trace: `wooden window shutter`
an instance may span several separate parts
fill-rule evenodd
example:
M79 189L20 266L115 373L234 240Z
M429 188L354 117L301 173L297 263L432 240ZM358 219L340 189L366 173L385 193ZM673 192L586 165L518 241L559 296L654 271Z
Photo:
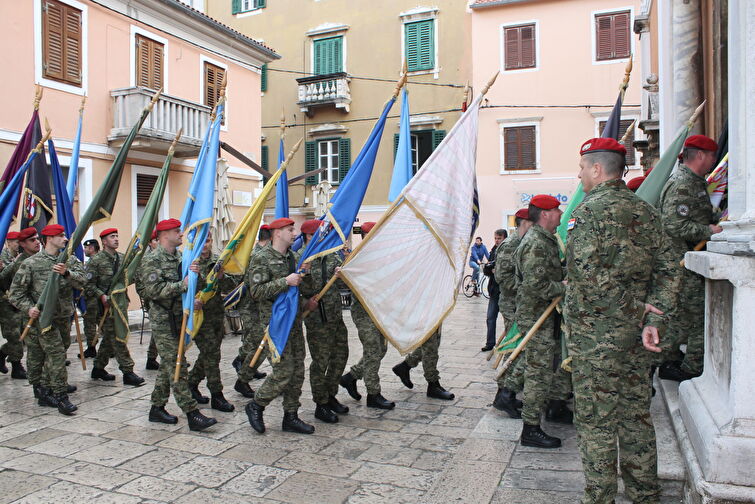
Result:
M44 0L42 5L43 23L43 77L75 85L80 86L82 81L82 12L79 10L55 0Z
M536 141L536 130L535 126L525 126L521 127L514 127L504 128L504 144L505 170L533 170L537 168Z
M264 0L254 0L254 7L257 8L264 8L266 5L266 1Z
M505 28L504 35L505 70L517 69L521 67L519 44L519 29L514 27L512 28Z
M520 60L521 64L521 68L530 68L536 66L535 28L535 24L531 25L523 26L519 28L520 38L520 44L521 56Z
M317 162L317 141L306 141L305 144L305 172L310 172L316 170ZM317 176L308 176L305 180L305 185L317 185Z
M610 15L601 15L596 17L596 60L603 60L612 59L612 45L612 37L613 33L612 26L612 19Z
M438 147L445 137L446 135L446 131L444 130L433 130L432 133L432 149L433 151Z
M535 24L504 28L504 37L505 70L536 67L535 34Z
M530 170L536 169L536 154L535 137L536 131L534 126L528 126L526 127L519 128L519 141L520 163L521 169Z
M135 39L136 51L136 85L138 86L156 90L163 87L164 47L164 45L160 43L140 35L136 35Z
M322 39L314 41L314 74L319 75L324 75L341 72L343 67L342 62L342 37L331 37L333 38Z
M394 136L394 140L393 144L394 148L394 162L396 157L399 144L400 135L399 133L395 133Z
M232 0L232 14L237 14L240 12L241 8L241 0Z
M138 173L136 175L136 183L137 193L136 195L137 205L142 206L146 206L153 189L158 179L158 176Z
M269 171L269 146L265 145L261 146L261 157L260 164L261 168L267 171Z
M340 138L339 141L339 158L338 162L339 166L339 183L344 180L350 168L351 164L350 138Z
M405 54L407 65L409 71L431 70L435 67L434 56L435 49L434 42L434 20L407 23L405 25Z
M205 89L204 104L213 108L219 99L221 87L225 70L219 66L206 62L205 63L204 73L205 75Z
M596 60L605 60L626 58L630 56L631 48L630 13L627 11L615 13L596 15L595 19L596 25Z
M635 151L633 144L635 136L635 131L633 130L628 136L626 141L622 143L627 150L625 162L627 166L633 166L636 164ZM624 119L619 121L619 139L624 135L633 121L632 119ZM599 121L599 135L602 135L608 121Z
M260 75L261 81L261 91L263 92L267 91L267 87L268 83L267 81L268 75L268 69L267 64L263 64L261 67L261 77Z
M613 58L625 58L629 57L631 51L630 18L629 12L622 13L618 13L613 16L613 39L614 43L613 54Z

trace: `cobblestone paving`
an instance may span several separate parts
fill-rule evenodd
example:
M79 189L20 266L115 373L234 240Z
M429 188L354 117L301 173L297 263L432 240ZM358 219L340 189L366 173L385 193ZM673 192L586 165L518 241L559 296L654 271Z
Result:
M148 379L142 388L123 387L115 361L107 369L118 377L115 382L92 381L76 359L75 345L70 348L69 381L80 389L70 397L80 407L75 416L67 417L35 404L30 385L0 374L0 503L96 502L101 503L345 503L577 503L583 482L574 429L547 425L546 430L564 437L564 447L548 451L517 446L522 421L508 419L490 406L496 390L494 372L479 350L484 340L486 299L462 299L444 326L440 361L441 383L457 396L452 402L427 398L421 366L413 371L414 390L404 388L390 369L401 358L391 347L380 370L384 396L398 403L394 411L375 410L350 399L343 390L338 397L352 409L338 424L328 425L314 419L308 378L302 396L301 418L316 425L316 434L309 436L281 432L281 400L274 401L264 413L268 431L261 436L250 429L243 408L247 401L233 390L235 375L229 363L238 348L238 337L230 336L224 341L222 371L226 397L237 406L233 414L204 409L219 420L217 425L204 433L189 432L185 416L179 415L178 426L149 423L147 417L155 372L143 370L149 334L140 346L138 330L129 343L137 365L135 371ZM350 333L350 365L361 357L361 348L349 315L344 313ZM660 456L670 464L681 464L674 439ZM166 408L175 415L181 413L172 399ZM191 363L197 352L193 347L187 357ZM678 502L678 498L664 497L664 503ZM678 489L673 484L667 492L673 495ZM659 429L671 432L664 422Z

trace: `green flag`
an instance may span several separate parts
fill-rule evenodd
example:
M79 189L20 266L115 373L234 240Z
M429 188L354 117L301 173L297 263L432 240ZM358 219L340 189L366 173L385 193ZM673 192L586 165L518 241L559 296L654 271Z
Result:
M522 339L522 335L518 328L518 326L515 321L503 339L496 348L495 351L499 353L509 354L514 351Z
M56 263L66 263L69 257L80 244L89 228L94 224L101 221L109 220L114 208L128 152L137 134L160 94L159 90L153 97L149 105L144 108L139 119L125 140L111 166L105 178L89 206L71 235L66 248L61 251L57 259ZM43 333L51 329L58 295L60 274L52 272L36 305L42 310L39 319L39 326Z
M637 190L635 195L654 206L658 205L663 187L668 180L675 166L680 153L691 128L691 124L688 123L681 127L676 137L666 149L655 166Z
M159 176L153 188L135 233L130 241L120 266L114 276L109 295L110 306L113 311L115 336L120 341L127 342L129 334L128 315L128 308L129 300L127 294L128 287L133 281L142 259L148 248L152 233L157 221L159 208L162 204L176 142L180 136L180 132L170 148Z

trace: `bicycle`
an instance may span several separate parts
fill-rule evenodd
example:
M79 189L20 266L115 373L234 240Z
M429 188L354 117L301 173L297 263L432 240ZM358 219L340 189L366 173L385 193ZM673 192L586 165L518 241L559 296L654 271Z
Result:
M462 284L462 291L464 295L468 298L473 297L476 293L478 294L482 293L485 298L489 300L489 294L487 289L488 277L484 275L481 275L482 279L478 283L473 281L471 274L464 276Z

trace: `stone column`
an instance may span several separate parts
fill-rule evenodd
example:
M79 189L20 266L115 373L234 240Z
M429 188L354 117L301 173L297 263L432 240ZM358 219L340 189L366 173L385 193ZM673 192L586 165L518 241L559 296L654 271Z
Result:
M692 449L686 458L691 484L686 493L687 501L709 503L755 502L755 365L755 146L752 141L755 136L755 3L750 0L729 0L729 148L729 208L731 221L723 223L724 231L708 243L708 252L690 252L686 254L686 267L706 277L705 370L701 377L682 383L679 389L680 412L689 438L679 442L691 444Z
M671 27L673 50L672 58L673 62L673 130L677 131L689 118L697 107L702 101L702 91L703 83L702 74L703 70L701 48L701 0L672 0L672 23Z

